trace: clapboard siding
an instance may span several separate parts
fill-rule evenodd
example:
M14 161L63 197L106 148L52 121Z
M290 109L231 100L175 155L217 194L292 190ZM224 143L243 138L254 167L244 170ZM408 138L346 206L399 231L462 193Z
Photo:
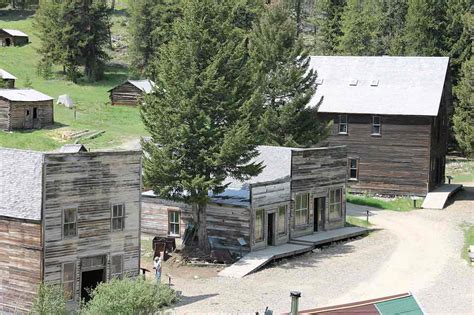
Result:
M144 94L144 92L129 82L125 82L125 83L120 85L116 87L110 91L110 99L112 105L120 105L137 106L139 102L140 97Z
M16 219L5 217L0 217L0 311L19 313L27 312L31 307L36 295L37 289L42 277L41 258L42 251L41 238L41 226L40 222Z
M54 118L53 101L51 100L49 101L25 102L16 102L10 101L10 117L9 115L10 123L9 130L14 129L39 129L54 123ZM34 108L37 108L37 118L33 120L33 112ZM29 111L29 115L26 115L27 111Z
M7 46L7 39L11 40L10 41L10 46L20 46L25 45L29 43L29 41L28 37L20 36L13 36L7 33L2 30L0 30L0 45L3 46Z
M168 236L169 231L168 222L168 215L169 211L176 211L180 212L180 237L184 234L186 223L191 222L192 212L185 210L186 206L185 204L152 197L142 196L141 232L155 236Z
M110 276L110 255L115 254L124 254L124 273L135 277L139 272L140 238L140 220L141 156L139 152L109 152L105 153L53 154L45 155L44 176L44 264L45 268L44 281L51 283L59 283L61 278L61 263L76 262L76 302L79 298L80 292L80 259L85 257L105 255L107 260L106 274L108 280ZM70 239L62 239L62 215L63 209L71 207L78 208L77 223L78 235ZM123 231L111 231L111 208L112 204L125 204L125 227Z

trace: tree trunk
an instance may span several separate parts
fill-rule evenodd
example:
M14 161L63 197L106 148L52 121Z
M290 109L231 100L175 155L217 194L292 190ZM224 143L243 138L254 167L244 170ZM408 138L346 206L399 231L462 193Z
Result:
M115 6L116 2L117 1L113 0L111 2L111 9L112 11L115 10Z
M210 252L210 248L208 239L207 230L207 221L206 223L207 217L206 211L207 205L205 204L199 204L197 205L198 211L198 232L197 230L198 238L198 243L199 247L203 252L208 253Z

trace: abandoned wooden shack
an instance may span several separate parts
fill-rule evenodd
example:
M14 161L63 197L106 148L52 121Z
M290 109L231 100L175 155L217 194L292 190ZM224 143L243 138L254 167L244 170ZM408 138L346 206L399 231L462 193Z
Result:
M311 67L318 72L317 90L309 106L316 106L323 96L319 111L319 117L333 123L331 132L327 140L323 145L347 145L348 155L348 187L355 192L366 192L387 195L425 195L444 181L449 121L448 117L452 109L452 99L448 68L449 62L448 57L358 57L336 56L313 56L311 60Z
M0 29L0 46L8 47L9 46L20 46L25 45L29 43L29 40L28 35L18 30L4 29Z
M9 131L17 129L39 129L54 123L54 117L53 98L35 90L31 89L0 89L0 130L4 130Z
M155 85L154 81L148 80L128 80L110 90L109 89L111 104L114 105L122 105L135 106L139 105L140 99L144 94L151 93Z
M1 83L0 88L4 88L13 89L15 86L15 82L17 78L11 74L6 71L2 69L0 69L0 80L2 81L2 85Z
M223 194L210 196L210 202L207 208L207 228L211 243L234 252L258 250L270 246L286 243L292 238L332 229L343 227L345 223L345 191L347 158L345 146L322 148L298 149L282 147L260 146L257 161L263 161L265 167L261 174L245 182L228 179L229 185ZM186 204L157 198L152 191L142 193L142 215L141 219L142 231L153 235L174 237L182 240L187 236L186 229L192 222L192 209ZM246 244L241 247L239 238L245 240Z
M89 297L86 289L95 287L99 282L126 275L135 276L139 275L140 259L140 219L141 155L140 151L108 152L85 152L80 148L74 153L46 153L0 148L0 247L0 312L29 313L40 282L62 285L70 308L76 307L81 300Z

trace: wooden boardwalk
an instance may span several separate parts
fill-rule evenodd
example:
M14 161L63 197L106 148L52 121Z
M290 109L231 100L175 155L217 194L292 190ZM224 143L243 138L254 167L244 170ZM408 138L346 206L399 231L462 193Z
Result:
M292 239L289 243L277 246L270 246L264 249L248 253L237 262L219 272L219 276L235 278L241 278L261 268L265 265L273 260L303 253L310 251L317 245L325 244L344 239L350 238L368 233L368 230L364 228L354 227L345 227L337 229Z
M422 205L422 208L427 209L443 209L447 201L452 195L461 190L463 186L459 184L445 184L428 193Z

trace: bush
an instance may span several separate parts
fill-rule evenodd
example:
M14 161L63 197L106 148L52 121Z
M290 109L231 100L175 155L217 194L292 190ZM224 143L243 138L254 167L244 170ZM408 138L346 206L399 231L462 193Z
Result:
M34 302L31 313L34 314L44 315L48 315L52 314L54 315L61 314L61 315L65 313L65 306L64 293L60 286L41 283L39 287L37 296Z
M99 284L93 291L91 295L92 299L85 305L81 313L94 315L97 314L111 315L122 314L145 314L152 313L171 305L176 302L177 298L175 292L166 285L158 285L154 282L138 279L136 280L126 278L122 280L113 279L109 282Z

